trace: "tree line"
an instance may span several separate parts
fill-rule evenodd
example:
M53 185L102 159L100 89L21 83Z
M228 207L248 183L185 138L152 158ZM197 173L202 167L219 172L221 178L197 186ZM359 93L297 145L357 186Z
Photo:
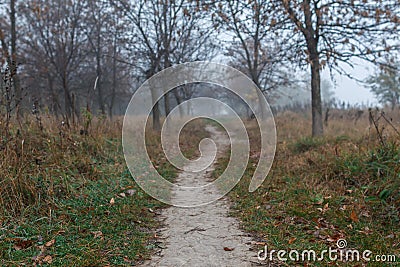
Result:
M345 65L352 66L354 57L380 65L389 75L399 48L400 3L396 0L281 0L277 1L253 0L200 1L196 0L102 0L98 1L68 0L7 0L0 3L0 24L1 116L6 122L12 116L20 117L29 112L33 104L63 119L67 123L79 118L83 110L110 116L122 113L134 90L138 85L161 70L180 63L202 60L220 60L242 71L268 96L281 86L289 86L297 81L293 74L297 70L308 70L310 78L313 136L323 135L323 118L321 94L321 71L325 68L348 76ZM154 103L153 116L153 126L159 130L161 114L168 114L173 106L193 97L194 86L184 86L164 96L162 103Z

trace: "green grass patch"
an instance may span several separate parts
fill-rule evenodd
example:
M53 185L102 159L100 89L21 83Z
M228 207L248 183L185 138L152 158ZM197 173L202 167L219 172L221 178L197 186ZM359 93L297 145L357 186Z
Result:
M150 241L153 235L153 230L157 225L154 212L164 206L139 189L127 170L128 169L121 167L122 161L116 165L112 160L108 162L102 162L98 170L102 175L95 180L73 178L78 175L73 173L52 181L61 184L65 181L67 189L53 197L51 205L39 202L35 205L26 207L17 219L6 215L1 217L0 242L0 265L5 266L26 265L30 266L36 264L59 266L130 266L139 260L149 258ZM171 180L175 174L175 170L160 168ZM55 240L54 245L46 246L47 242ZM41 184L41 179L37 178L36 183ZM48 210L44 211L45 206Z
M248 186L253 173L256 160L250 162L243 178L229 195L232 202L232 214L240 219L245 230L253 233L258 245L256 251L267 245L269 250L313 250L319 252L330 247L335 250L337 239L345 239L348 244L347 248L361 251L370 250L373 254L396 255L397 263L400 263L400 231L399 214L400 210L399 193L399 148L395 144L384 148L377 146L368 148L362 144L354 143L347 138L326 140L304 138L287 146L279 144L275 161L271 171L263 185L253 193L248 193ZM338 262L326 260L320 262L284 262L290 266L298 265L317 266L337 265L342 266L360 266L361 262ZM227 165L228 157L219 160L219 165L214 172L215 177L221 174ZM380 262L369 262L367 266L384 266Z
M40 131L33 125L27 124L20 135L15 134L0 162L0 266L32 266L37 265L48 266L131 266L149 258L156 245L154 238L155 229L159 227L157 215L166 205L153 199L139 188L126 167L121 144L121 123L101 120L98 124L93 123L87 135L81 135L79 126L69 128L52 128L57 123L44 121L44 130ZM150 130L147 140L149 155L160 174L172 182L177 174L177 169L167 162L162 150L159 133ZM182 130L180 142L181 147L187 157L197 157L199 140L209 136L200 120Z

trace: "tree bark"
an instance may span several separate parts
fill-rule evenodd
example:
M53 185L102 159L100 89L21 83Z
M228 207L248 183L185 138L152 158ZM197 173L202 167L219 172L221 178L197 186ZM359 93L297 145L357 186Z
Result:
M69 127L69 121L72 117L74 115L73 106L72 100L68 85L67 79L65 76L62 78L62 82L64 94L64 101L66 118L66 122Z
M155 103L153 109L153 130L158 131L162 130L161 129L160 116L159 102L155 100L155 94L154 90L151 90L151 92L153 103Z
M180 118L183 118L184 116L184 111L182 106L181 105L182 101L183 103L181 96L179 94L178 90L174 90L174 94L179 110Z
M16 16L15 1L17 0L11 0L10 3L10 9L11 31L11 64L10 69L11 73L11 77L13 81L14 92L15 96L15 102L17 117L17 119L21 117L23 114L22 110L20 106L22 99L22 95L18 74L18 69L17 71L18 66L17 59L17 52L16 43L17 39L16 28Z
M109 108L109 117L112 118L113 116L113 111L116 95L117 76L116 56L117 54L117 47L116 38L117 38L115 35L114 39L113 50L113 66L112 73L113 71L112 77L113 75L112 86L112 91L110 103Z
M310 5L310 0L303 0L303 9L305 21L305 28L301 27L304 36L306 40L309 55L309 59L311 67L311 95L312 101L311 105L312 111L312 136L314 137L323 136L323 119L322 110L321 87L320 89L321 82L320 73L321 67L318 48L319 36L318 25L317 21L317 29L314 29L312 19L312 13Z
M51 94L52 103L51 104L51 110L58 120L59 114L59 110L60 112L61 108L59 101L58 96L54 89L54 82L53 78L50 73L47 73L47 78L49 90Z
M164 104L165 112L165 117L167 117L171 111L170 96L170 92L166 93L165 92L164 99L164 103L165 105Z
M158 131L162 130L161 129L160 115L159 100L158 102L156 98L157 96L157 92L156 92L154 87L153 84L150 83L150 88L152 100L152 102L154 106L152 110L152 119L153 125L152 123L153 130ZM149 79L153 76L153 71L150 69L147 73L146 77ZM150 80L149 80L150 82L152 81Z
M321 94L320 85L321 81L320 74L320 64L318 56L311 61L311 83L312 105L312 136L314 137L323 136L323 124L322 107Z
M97 87L98 93L98 101L100 110L102 115L106 115L105 109L104 98L103 94L102 81L102 65L101 58L102 54L101 41L101 35L100 31L101 31L100 27L97 27L97 39L96 46L97 44L96 51L96 62L97 66L96 68L96 72L98 79Z

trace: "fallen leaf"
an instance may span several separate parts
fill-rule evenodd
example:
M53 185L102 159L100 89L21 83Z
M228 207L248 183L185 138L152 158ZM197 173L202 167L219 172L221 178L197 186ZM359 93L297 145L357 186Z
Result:
M364 229L362 230L358 230L357 232L367 235L371 234L372 233L374 232L370 229L368 228L370 227L364 227Z
M94 235L94 238L102 238L103 237L103 233L100 231L95 231L90 233Z
M233 251L234 249L235 248L224 247L224 251Z
M51 264L53 260L51 256L49 255L48 255L43 258L43 262L46 263Z
M50 247L54 245L55 243L55 239L53 239L49 241L45 244L45 247Z
M115 199L113 198L111 198L110 203L112 205L116 204L115 203Z
M14 245L14 249L17 250L21 250L31 247L33 243L31 240L18 240Z
M343 239L345 237L342 233L338 232L339 233L336 233L330 236L326 237L326 240L329 242L336 242L340 239Z
M388 235L384 238L388 238L393 239L394 238L394 234L389 234L391 235Z
M325 239L329 242L333 242L338 241L336 239L332 237L329 237Z
M309 231L313 233L311 234L315 237L319 237L320 233L320 230L317 230L313 232L311 231Z
M121 193L118 195L122 198L125 198L126 196L126 194L125 193Z
M126 194L128 194L129 196L133 196L136 192L136 190L132 189L128 190L127 189Z
M364 211L360 214L363 216L368 218L371 217L369 211Z
M326 203L323 208L317 208L317 210L318 210L324 214L325 212L329 210L329 203Z
M350 219L354 222L358 222L359 220L357 215L355 211L353 209L350 215Z
M292 244L298 239L294 237L293 237L289 239L288 244Z

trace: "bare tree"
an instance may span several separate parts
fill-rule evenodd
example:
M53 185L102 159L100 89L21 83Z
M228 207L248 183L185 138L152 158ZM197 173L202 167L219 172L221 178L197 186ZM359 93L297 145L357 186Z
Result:
M312 132L313 136L323 135L323 122L320 83L321 79L320 74L323 67L328 66L331 70L335 70L342 74L348 74L343 68L343 63L352 66L352 59L355 57L367 60L371 62L378 62L382 54L398 48L399 31L398 27L400 10L398 1L394 0L377 1L335 0L324 1L318 0L304 0L300 1L288 0L282 0L272 3L272 15L276 20L273 28L282 37L286 39L282 42L287 44L290 58L294 61L307 63L310 67L312 95L312 117L313 126Z
M201 36L198 34L203 27L204 23L202 14L207 10L207 4L200 3L200 1L172 0L174 1L162 0L153 1L139 0L134 3L120 0L111 2L123 12L132 25L133 37L136 41L135 52L137 64L146 78L149 78L161 70L169 67L174 63L180 63L185 59L190 57L186 54L194 51L186 46L194 43L189 40ZM159 103L154 103L153 114L153 127L156 131L160 129L160 112ZM164 98L165 104L165 113L168 114L170 110L170 95L166 94ZM153 98L154 102L157 99Z
M7 69L10 74L10 78L12 82L14 104L13 105L17 112L17 117L20 117L22 114L22 109L20 109L20 104L22 100L22 94L18 72L18 67L17 44L17 29L16 6L16 0L9 0L9 21L0 19L0 42L2 51L7 63ZM6 38L6 34L8 33L10 37L8 41Z
M375 74L368 77L366 81L371 91L378 99L381 104L385 105L390 103L392 110L400 104L400 63L396 62L394 67L382 66Z
M276 85L286 79L285 74L278 69L284 64L280 45L274 39L275 37L268 29L274 21L269 15L271 12L271 1L264 0L244 1L237 1L229 0L217 5L215 20L228 34L232 36L233 42L229 41L226 55L231 58L230 64L246 73L261 90L266 91L276 87Z
M53 82L57 82L63 91L65 118L68 124L70 119L75 115L79 116L79 110L76 95L73 91L73 79L74 75L79 69L80 64L84 58L81 48L84 42L81 25L81 15L83 11L83 1L69 1L62 3L56 1L43 0L39 1L26 1L22 6L29 33L25 37L25 42L37 53L44 56L43 61L48 64L47 69L52 68L56 77L49 77Z
M107 39L106 32L109 27L111 27L110 16L111 14L105 9L109 8L104 2L100 1L89 1L86 3L87 7L87 13L85 25L87 25L86 30L87 39L90 47L89 51L93 54L95 59L96 77L96 88L95 88L97 95L98 103L100 110L103 115L106 113L105 106L105 102L103 88L103 61L104 55L106 51L104 51L105 47L104 43L108 41Z

